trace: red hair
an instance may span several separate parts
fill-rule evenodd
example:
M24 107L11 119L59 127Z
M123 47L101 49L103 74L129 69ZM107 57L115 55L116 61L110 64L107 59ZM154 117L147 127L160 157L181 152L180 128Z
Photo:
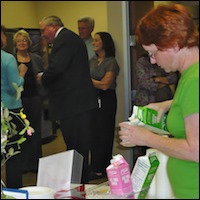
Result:
M139 44L146 45L154 44L161 50L171 48L177 45L180 47L178 48L198 46L199 42L199 33L197 25L194 22L190 13L184 5L178 4L171 4L169 5L159 5L155 8L148 12L139 22L136 29L136 37Z

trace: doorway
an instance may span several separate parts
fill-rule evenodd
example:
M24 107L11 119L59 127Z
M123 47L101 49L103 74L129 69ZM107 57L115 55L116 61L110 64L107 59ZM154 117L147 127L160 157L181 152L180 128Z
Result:
M135 66L138 59L145 51L143 49L141 45L136 44L135 39L135 32L138 21L151 9L152 9L154 5L154 1L130 1L128 2L129 10L129 30L130 40L132 41L130 44L130 63L131 71L130 69L131 75L131 98L132 106L135 104L134 99L135 93L137 89L137 84L136 72L136 68Z

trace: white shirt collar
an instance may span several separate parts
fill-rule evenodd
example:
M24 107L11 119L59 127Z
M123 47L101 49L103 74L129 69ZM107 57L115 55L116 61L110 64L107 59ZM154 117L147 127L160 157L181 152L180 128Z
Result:
M59 33L64 27L60 27L57 31L55 35L55 39L57 37Z

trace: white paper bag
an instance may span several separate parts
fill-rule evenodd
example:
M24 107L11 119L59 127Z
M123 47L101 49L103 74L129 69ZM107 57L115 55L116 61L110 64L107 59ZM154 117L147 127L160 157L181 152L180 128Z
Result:
M39 165L37 177L37 186L42 186L49 187L57 191L64 189L69 188L72 182L73 183L80 184L81 182L82 171L83 161L83 156L80 155L77 151L73 150L69 150L69 151L59 153L45 157L39 159Z
M147 195L149 199L170 199L174 198L174 197L170 183L168 178L167 171L167 166L168 156L161 152L155 149L149 148L151 149L147 149L147 154L151 153L152 151L156 152L157 157L160 162L157 172L153 180Z

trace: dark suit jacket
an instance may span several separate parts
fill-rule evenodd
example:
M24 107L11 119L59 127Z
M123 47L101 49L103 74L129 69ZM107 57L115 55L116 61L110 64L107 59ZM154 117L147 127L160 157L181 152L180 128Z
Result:
M53 120L57 120L61 119L78 114L82 112L90 110L97 107L97 99L95 90L90 77L89 65L87 51L84 41L76 34L68 29L64 28L60 32L54 41L51 53L49 57L49 66L45 71L42 77L42 82L44 87L48 88L49 94L49 106L50 116Z

